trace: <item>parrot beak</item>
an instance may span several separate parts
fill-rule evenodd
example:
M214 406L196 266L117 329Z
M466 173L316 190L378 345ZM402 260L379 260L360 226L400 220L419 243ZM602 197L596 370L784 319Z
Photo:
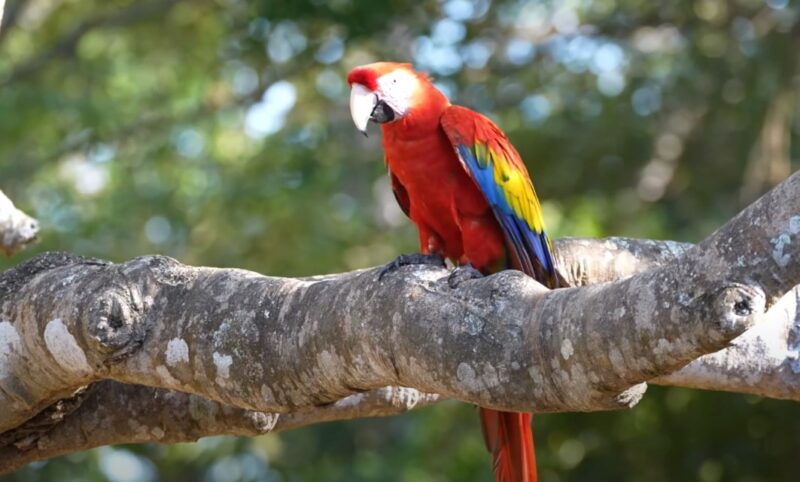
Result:
M350 98L350 110L352 119L357 129L366 136L367 134L367 125L378 102L377 94L373 92L361 84L355 83L352 86Z

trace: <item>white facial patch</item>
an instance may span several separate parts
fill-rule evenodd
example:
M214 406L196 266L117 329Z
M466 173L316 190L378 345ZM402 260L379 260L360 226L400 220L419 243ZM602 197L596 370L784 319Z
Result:
M406 115L411 106L411 100L414 93L417 88L419 81L416 76L412 73L402 69L399 69L377 78L379 96L394 112L397 119Z

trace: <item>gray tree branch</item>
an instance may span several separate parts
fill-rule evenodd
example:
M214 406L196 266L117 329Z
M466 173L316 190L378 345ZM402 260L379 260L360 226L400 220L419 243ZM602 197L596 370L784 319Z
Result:
M700 357L674 373L649 380L653 384L752 394L772 398L800 401L800 298L800 286L796 286L771 307L760 323L732 341L730 346L717 352ZM687 243L611 238L604 240L563 239L556 243L556 260L571 283L576 286L615 280L674 261L693 245ZM774 257L785 264L792 259L784 257L782 246L789 238L779 236L771 241ZM798 232L798 225L792 224L788 230L794 237Z
M651 380L654 384L753 394L773 398L800 401L800 307L800 287L796 287L771 308L764 321L734 340L727 349L699 358L677 372Z
M396 415L412 409L428 406L438 400L438 396L403 387L388 387L348 396L336 402L283 414L258 412L233 407L185 393L136 385L129 385L111 381L104 381L92 385L82 397L74 411L68 411L74 407L57 407L40 420L34 419L22 428L0 435L0 474L15 470L31 462L105 445L152 442L165 443L191 442L205 436L220 435L253 436L282 431L320 422L368 417Z
M23 425L0 436L0 472L11 471L33 461L104 445L143 442L173 443L191 441L209 435L259 435L326 421L393 415L412 409L427 406L442 399L438 395L423 393L411 388L389 387L352 395L338 401L284 414L256 412L220 404L195 396L167 390L105 381L94 385L76 411L71 413L74 404L57 404ZM797 375L778 384L765 383L763 373L795 373L787 370L795 360L787 349L780 353L777 347L789 347L787 335L798 317L797 311L788 310L783 305L798 293L796 288L770 310L767 319L735 340L731 347L694 361L671 376L654 380L658 384L683 386L751 393L777 398L800 399ZM603 240L563 239L556 242L556 257L566 276L575 285L617 280L674 260L692 245L671 242L611 238ZM717 364L698 373L698 368L727 352L750 345L756 348L763 344L773 347L780 356L744 358L734 366ZM763 374L755 383L732 383L728 380L752 382L752 374Z
M39 228L37 221L20 210L16 208L10 199L0 190L0 252L4 253L8 256L14 254L37 239Z
M244 412L286 413L303 423L344 416L327 408L345 397L390 386L402 386L499 409L545 411L603 410L631 406L641 396L646 380L670 374L696 358L723 348L757 321L771 318L764 311L800 281L800 265L790 262L800 249L792 240L800 231L800 176L794 175L698 246L618 240L594 242L605 256L566 264L565 276L579 285L601 280L609 283L550 291L518 273L506 272L449 289L445 270L427 267L406 267L377 282L377 269L304 280L265 277L245 271L186 267L164 257L145 257L118 265L66 255L43 255L0 276L0 431L16 449L37 445L12 431L59 400L69 399L79 388L102 379L155 387L167 400L171 389L220 403ZM589 241L569 241L559 249L562 266L571 251L592 250ZM154 416L147 427L167 437L173 427ZM63 415L65 422L80 418L92 395L77 410ZM135 436L131 428L114 433L114 442ZM2 466L13 466L15 458L2 458ZM178 424L175 437L189 437ZM61 432L53 429L40 442Z

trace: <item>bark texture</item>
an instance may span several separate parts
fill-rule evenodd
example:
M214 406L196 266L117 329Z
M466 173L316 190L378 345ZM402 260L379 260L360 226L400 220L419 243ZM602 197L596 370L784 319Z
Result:
M0 473L12 471L34 461L105 445L148 442L171 443L194 441L202 437L216 435L253 436L282 431L320 422L358 418L396 415L412 409L428 406L439 399L437 395L421 393L413 389L401 387L388 387L349 396L332 403L284 414L260 412L237 408L185 393L110 381L103 381L93 385L65 403L55 406L16 430L0 435Z
M498 409L542 412L617 409L631 406L643 395L646 381L796 398L796 295L777 301L799 283L800 175L795 174L698 245L638 240L566 240L557 244L557 259L563 274L576 287L550 291L520 273L509 271L449 288L445 269L421 266L405 267L378 280L379 268L305 279L272 278L241 270L184 266L167 257L149 256L118 264L55 253L42 255L0 275L0 472L30 461L107 443L186 440L217 433L252 434L327 420L396 413L446 397ZM721 353L736 338L758 322L757 326Z

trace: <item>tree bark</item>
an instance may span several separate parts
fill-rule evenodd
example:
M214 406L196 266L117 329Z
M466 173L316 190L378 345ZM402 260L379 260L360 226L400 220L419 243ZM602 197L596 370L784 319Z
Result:
M129 385L111 381L104 381L91 385L77 407L69 406L55 410L17 430L0 435L0 473L10 472L34 461L105 445L148 442L171 443L194 441L202 437L214 435L253 436L282 431L321 422L369 417L396 415L412 409L428 406L439 399L437 395L421 393L415 389L400 387L387 387L346 397L336 402L282 414L260 412L237 408L185 393L136 385Z
M761 393L770 396L797 398L792 366L797 353L792 336L797 311L795 298L776 301L800 282L800 264L791 262L800 254L800 175L795 174L697 246L668 242L624 240L567 240L557 244L557 260L563 276L577 287L550 291L518 272L509 271L449 288L446 269L424 266L404 267L378 280L379 268L306 279L273 278L242 270L188 267L161 256L141 257L120 265L63 254L44 254L0 275L0 447L0 470L9 470L29 461L107 443L187 440L214 433L255 433L333 419L396 413L444 397L499 409L544 412L618 409L634 405L643 394L645 381ZM757 327L724 352L702 357L724 348L757 322Z

